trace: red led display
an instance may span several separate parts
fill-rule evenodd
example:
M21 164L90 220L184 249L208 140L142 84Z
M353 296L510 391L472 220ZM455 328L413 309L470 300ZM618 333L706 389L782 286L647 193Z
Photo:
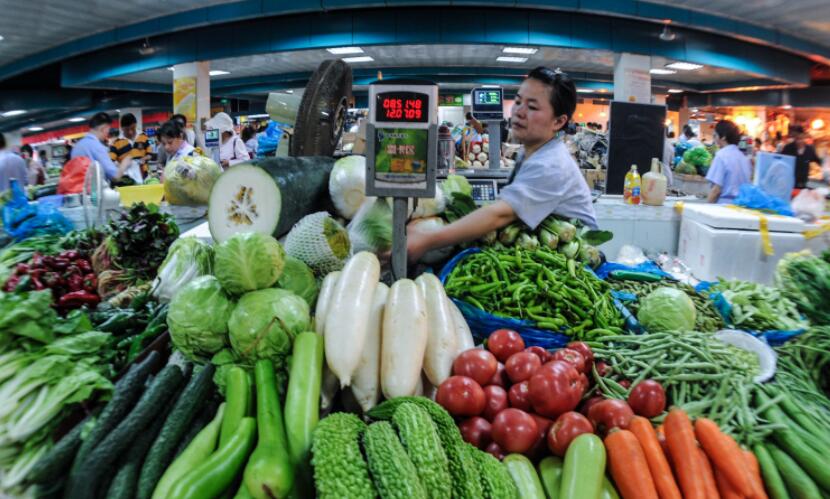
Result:
M385 122L399 122L424 123L428 122L429 116L429 96L425 94L410 92L387 92L377 94L375 120Z

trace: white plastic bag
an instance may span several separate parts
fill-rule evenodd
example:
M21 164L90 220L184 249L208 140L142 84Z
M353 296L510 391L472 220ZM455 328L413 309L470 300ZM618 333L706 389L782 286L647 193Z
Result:
M792 200L791 206L796 215L809 221L815 220L823 215L825 204L825 199L829 191L825 188L815 189L816 190L805 189L801 190L799 194Z

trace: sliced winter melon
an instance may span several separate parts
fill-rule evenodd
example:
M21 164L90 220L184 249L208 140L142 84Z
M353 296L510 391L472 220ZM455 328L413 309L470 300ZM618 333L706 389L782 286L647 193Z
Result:
M238 232L256 232L280 237L304 216L320 209L327 198L327 184L334 160L326 157L309 157L299 158L281 157L258 160L233 166L221 174L214 184L210 194L208 218L210 233L219 244Z

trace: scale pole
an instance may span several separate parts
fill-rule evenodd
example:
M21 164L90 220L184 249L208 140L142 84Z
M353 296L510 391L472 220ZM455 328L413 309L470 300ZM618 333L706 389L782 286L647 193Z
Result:
M395 280L406 278L407 272L407 242L406 225L408 206L408 198L395 197L393 200L393 226L392 249L392 271Z
M501 151L501 120L495 120L493 121L488 121L489 147L489 169L500 169Z

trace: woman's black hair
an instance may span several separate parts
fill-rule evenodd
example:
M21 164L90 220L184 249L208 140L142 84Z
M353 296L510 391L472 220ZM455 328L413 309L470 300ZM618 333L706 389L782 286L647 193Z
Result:
M736 124L728 120L720 120L715 127L715 133L717 133L719 137L724 138L728 144L737 145L740 141L741 135L739 129Z
M690 139L696 136L696 135L690 125L686 124L683 128L683 133L686 137Z
M180 122L183 127L186 127L187 123L187 118L182 114L174 114L170 119L172 121Z
M184 138L184 130L180 122L172 119L162 124L157 133L159 137L174 138Z
M550 102L553 108L555 116L566 115L569 121L570 121L576 108L577 96L576 86L567 74L559 70L553 70L543 66L539 66L532 70L526 77L537 80L551 87Z
M25 144L21 146L20 151L21 153L26 152L28 152L30 156L34 156L34 152L32 148L29 144Z
M241 138L243 142L246 142L255 136L256 132L253 126L246 126L242 131Z

